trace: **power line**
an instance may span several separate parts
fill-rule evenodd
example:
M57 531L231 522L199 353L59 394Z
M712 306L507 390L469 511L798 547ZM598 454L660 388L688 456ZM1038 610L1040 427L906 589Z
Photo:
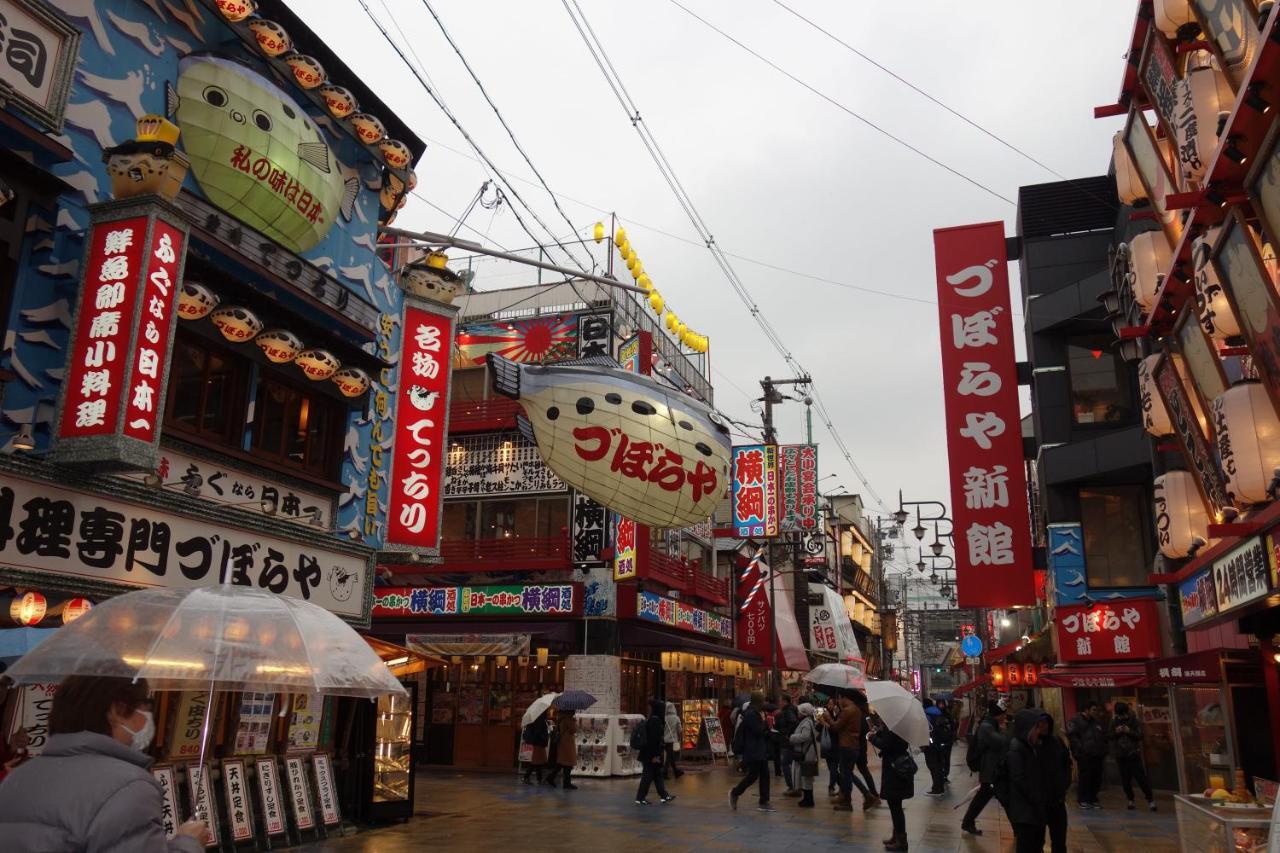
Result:
M802 375L810 375L792 354L779 334L757 304L725 254L716 243L709 229L648 127L641 120L640 111L625 89L602 44L591 29L577 0L561 0L563 5L630 122L639 135L651 158L729 283L746 307L767 339L791 369ZM832 440L872 499L887 512L887 506L875 491L834 428L830 414L820 396L816 385L811 384L811 394Z
M948 172L1008 204L1016 206L1014 201L988 186L930 155L867 118L791 73L728 33L713 24L676 0L668 1L722 37L736 45L776 71L887 138Z

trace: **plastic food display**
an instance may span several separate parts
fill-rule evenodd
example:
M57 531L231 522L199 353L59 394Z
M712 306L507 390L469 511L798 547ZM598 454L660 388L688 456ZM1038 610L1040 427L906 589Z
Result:
M716 702L709 700L698 700L685 700L681 703L682 749L687 751L697 749L699 745L701 728L704 718L716 716Z
M1272 809L1237 805L1233 808L1215 805L1213 800L1200 796L1179 795L1175 795L1175 806L1181 850L1190 853L1256 853L1267 849Z

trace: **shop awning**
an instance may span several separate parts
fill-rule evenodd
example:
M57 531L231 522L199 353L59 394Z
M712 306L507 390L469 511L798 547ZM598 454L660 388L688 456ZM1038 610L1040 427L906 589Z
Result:
M624 652L629 648L669 651L683 651L741 661L754 665L760 665L760 659L736 648L694 638L684 631L666 631L660 628L651 628L646 626L623 624L620 628L620 637Z
M1146 662L1118 663L1099 665L1061 665L1039 672L1039 686L1044 687L1075 688L1101 688L1138 686L1148 683Z
M990 674L985 674L973 680L957 687L952 692L952 699L959 697L965 693L991 681Z
M373 637L365 635L364 639L386 664L396 678L403 678L436 667L445 665L446 661L441 658L429 655Z
M1225 681L1229 683L1261 683L1262 669L1258 656L1242 650L1223 650L1213 649L1180 656L1151 660L1146 663L1148 681L1152 684L1219 684Z

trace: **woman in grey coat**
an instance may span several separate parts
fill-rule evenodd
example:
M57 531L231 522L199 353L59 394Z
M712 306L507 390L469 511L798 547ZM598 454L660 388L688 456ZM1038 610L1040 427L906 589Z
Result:
M795 731L789 736L790 745L797 758L800 796L798 807L811 808L815 805L813 797L813 781L817 774L819 755L819 744L820 734L814 720L815 708L810 702L803 702L798 707L800 721Z
M683 738L683 729L681 719L673 702L666 702L664 712L664 744L666 761L664 765L662 775L665 780L671 775L678 779L685 773L677 766L677 762Z
M55 694L48 723L50 736L41 755L15 768L0 785L0 836L8 853L201 853L206 824L194 820L180 825L172 838L166 838L162 821L162 788L148 770L153 760L145 754L155 732L145 680L75 675L63 681Z

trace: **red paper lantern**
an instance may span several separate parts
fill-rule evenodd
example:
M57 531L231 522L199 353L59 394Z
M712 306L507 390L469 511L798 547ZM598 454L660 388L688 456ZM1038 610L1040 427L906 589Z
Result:
M88 598L76 598L67 602L63 609L62 616L63 624L69 624L87 613L92 609L93 604Z
M1000 688L1004 687L1005 683L1005 669L1003 665L996 664L990 667L990 674L991 682L995 687Z
M1015 663L1008 666L1006 674L1007 680L1010 687L1020 686L1022 683L1022 669L1020 665Z
M41 593L29 591L12 601L9 611L11 619L19 625L32 626L41 622L47 611L47 601Z
M1036 664L1032 663L1028 663L1024 665L1023 681L1026 686L1035 686L1038 681L1038 672Z

